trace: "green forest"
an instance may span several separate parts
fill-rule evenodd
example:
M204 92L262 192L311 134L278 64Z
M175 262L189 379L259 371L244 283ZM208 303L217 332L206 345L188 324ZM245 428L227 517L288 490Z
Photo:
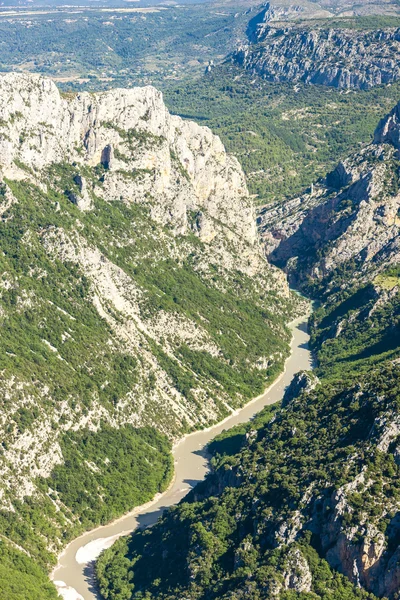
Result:
M298 84L273 84L249 74L234 65L225 63L191 84L166 84L162 86L166 102L171 111L209 127L220 136L228 151L237 157L247 176L249 191L256 196L256 203L260 204L293 196L302 192L333 168L340 159L359 149L361 145L369 142L380 118L390 110L400 97L400 82L389 86L379 86L367 91L346 91L314 85Z
M334 571L323 558L322 547L323 523L313 521L322 509L326 520L332 507L332 494L353 480L365 464L367 485L348 495L348 508L343 517L343 528L357 528L354 544L362 543L364 531L360 523L367 519L391 540L391 523L396 514L389 509L393 499L400 500L399 469L392 454L383 452L377 448L378 431L370 437L374 423L382 422L400 408L399 365L395 358L400 356L400 335L396 334L400 297L398 293L366 319L374 298L372 285L326 297L327 302L315 311L311 319L311 341L317 360L315 375L321 380L315 390L303 393L283 407L267 407L253 422L224 431L208 446L212 456L213 472L177 506L168 511L152 529L137 532L130 537L121 539L101 556L97 564L97 575L103 597L107 600L178 599L183 597L217 599L265 599L283 583L289 557L297 550L306 558L312 577L312 589L306 593L281 591L280 600L322 600L374 599L374 595L353 586L346 577ZM283 522L291 522L296 511L300 511L302 525L295 541L277 550L274 546L274 538ZM332 324L345 318L344 334L336 338ZM398 277L398 267L392 267L381 277ZM313 490L307 504L303 500L308 490Z
M0 539L0 600L35 600L56 600L58 597L56 590L53 585L49 582L47 574L24 552L15 548L8 543Z

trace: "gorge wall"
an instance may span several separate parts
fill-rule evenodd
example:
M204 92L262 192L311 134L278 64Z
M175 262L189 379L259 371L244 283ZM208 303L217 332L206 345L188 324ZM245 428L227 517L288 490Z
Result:
M252 73L274 83L293 82L331 86L342 89L368 89L378 85L388 84L398 80L400 76L400 29L392 28L378 29L346 28L346 21L341 28L340 22L331 27L328 20L310 22L305 20L301 7L291 7L291 10L277 9L278 17L273 9L267 8L250 22L248 32L250 44L242 46L228 59ZM304 19L294 24L289 21L297 19Z
M47 566L73 533L105 521L153 495L170 478L169 442L190 430L216 422L261 391L282 367L290 336L284 322L299 303L290 293L284 275L266 262L258 243L254 210L240 166L210 130L168 114L160 93L153 88L118 89L98 94L61 94L51 80L34 75L8 74L0 77L0 202L1 292L0 296L2 395L0 471L0 531ZM123 463L110 449L124 445L144 460L143 445L148 445L155 476L148 466L149 481L126 493L122 469L136 469L139 465ZM38 519L43 535L36 533Z

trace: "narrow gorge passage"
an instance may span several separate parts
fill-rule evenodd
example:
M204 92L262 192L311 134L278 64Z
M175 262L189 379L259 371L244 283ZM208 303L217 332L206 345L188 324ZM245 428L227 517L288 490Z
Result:
M182 439L174 448L175 476L173 483L165 493L146 505L138 507L135 510L110 524L86 533L71 542L60 557L59 562L51 576L59 591L66 600L99 600L93 581L93 563L102 550L110 546L119 537L131 533L135 528L153 525L162 513L164 509L179 502L199 481L203 480L208 471L207 444L223 430L248 421L266 406L282 400L285 389L290 383L295 372L312 368L312 357L308 346L307 317L302 317L290 324L293 334L290 357L286 361L285 372L268 388L264 394L252 401L235 414L215 426L205 430L191 434Z

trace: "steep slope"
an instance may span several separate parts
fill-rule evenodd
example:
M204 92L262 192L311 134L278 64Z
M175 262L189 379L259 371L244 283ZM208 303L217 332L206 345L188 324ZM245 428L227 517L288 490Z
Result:
M338 269L352 282L370 282L392 264L397 265L400 260L399 245L400 211L399 178L399 120L400 108L398 104L390 114L381 121L376 130L373 143L366 147L362 151L343 161L323 180L302 196L289 201L280 206L276 204L262 209L258 219L267 254L274 261L287 269L289 276L300 285L306 285L307 278L312 277L313 287L330 288L330 279L334 280L333 285L337 285Z
M319 4L315 5L310 3L286 5L278 5L267 2L259 12L249 21L246 33L247 37L251 43L258 43L266 36L271 23L278 22L278 23L310 19L319 19L333 17L333 13L320 8Z
M251 433L239 454L220 459L212 476L182 503L167 513L156 526L119 541L99 559L97 570L104 599L115 600L145 597L163 599L193 598L310 599L350 600L375 597L357 586L372 588L379 595L391 595L398 590L398 520L399 500L398 479L399 469L395 457L398 431L391 425L393 414L398 415L399 387L399 366L368 376L363 383L341 391L324 383L311 392L301 394L278 412L268 425ZM348 579L334 572L331 567L347 575Z
M61 95L52 81L31 75L11 74L0 77L0 143L1 199L0 246L1 391L2 395L0 471L0 531L47 567L63 544L77 532L121 514L165 487L171 478L170 441L190 430L218 421L258 392L279 372L288 351L289 333L284 324L298 302L289 292L284 276L265 262L257 240L254 213L241 168L210 130L169 115L160 93L153 88L117 90L99 94Z
M400 78L400 31L394 28L365 30L329 27L329 22L325 24L304 22L299 24L278 23L266 24L262 21L250 30L250 44L240 48L232 55L231 60L252 73L272 82L300 82L330 86L342 89L367 89L377 85L392 83Z
M399 113L399 106L378 125L374 143L343 163L306 196L263 211L262 224L269 256L285 267L293 281L322 300L311 320L312 343L317 360L316 374L300 373L289 388L279 410L267 412L245 433L234 430L211 443L214 472L177 507L165 514L156 527L121 540L100 558L97 571L104 599L113 600L148 597L161 599L195 598L308 599L341 600L382 597L398 598L400 586L399 552L400 528L399 456L400 358L400 286L399 225L397 221ZM242 449L237 452L237 438L242 436Z

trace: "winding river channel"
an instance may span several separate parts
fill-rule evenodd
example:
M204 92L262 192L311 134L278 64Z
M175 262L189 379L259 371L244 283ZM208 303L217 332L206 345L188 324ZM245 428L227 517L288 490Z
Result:
M154 524L164 509L179 502L199 481L203 480L208 470L207 444L223 430L248 421L265 406L281 400L285 389L291 381L294 374L300 370L312 368L312 358L308 347L307 318L303 317L291 324L292 333L291 354L286 363L285 371L265 392L219 424L208 429L188 435L175 445L173 452L175 467L175 479L166 492L157 496L150 502L137 508L119 519L109 524L90 531L73 540L66 548L60 557L58 564L52 574L52 578L64 600L100 600L93 581L93 569L94 561L103 549L111 546L118 537L129 534L136 528Z

